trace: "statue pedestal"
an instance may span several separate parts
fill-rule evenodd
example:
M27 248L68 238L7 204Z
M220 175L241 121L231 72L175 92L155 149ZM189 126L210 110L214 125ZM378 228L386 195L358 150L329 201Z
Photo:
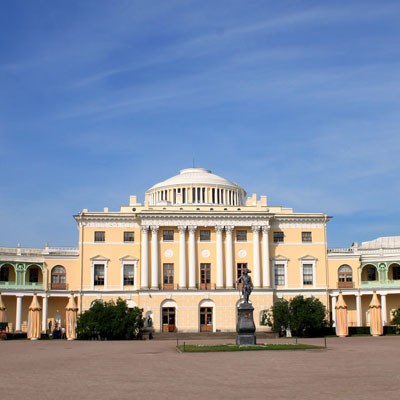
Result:
M237 345L256 345L256 339L255 332L256 330L253 317L254 307L249 303L241 303L236 311L238 312L236 330L237 333L236 342Z

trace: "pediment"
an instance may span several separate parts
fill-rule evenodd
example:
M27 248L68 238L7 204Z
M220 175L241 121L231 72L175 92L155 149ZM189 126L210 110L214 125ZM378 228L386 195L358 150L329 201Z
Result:
M99 254L100 255L97 255L93 257L90 258L90 260L95 261L109 261L109 258L108 258L104 256Z
M120 258L120 261L138 261L138 258L132 255L127 255L125 256Z
M305 255L301 257L298 259L301 261L315 261L318 259L314 256L310 255Z

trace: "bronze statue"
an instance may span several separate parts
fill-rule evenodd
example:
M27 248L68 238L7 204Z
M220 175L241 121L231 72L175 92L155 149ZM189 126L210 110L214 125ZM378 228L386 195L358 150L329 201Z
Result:
M239 277L236 283L238 284L238 283L242 282L243 286L242 287L242 293L245 304L249 303L249 297L253 289L253 284L251 278L249 275L250 271L251 272L248 268L244 268L242 275Z

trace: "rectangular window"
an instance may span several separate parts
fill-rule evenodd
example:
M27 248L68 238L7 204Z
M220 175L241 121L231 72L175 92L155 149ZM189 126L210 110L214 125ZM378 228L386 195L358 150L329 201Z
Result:
M276 286L281 286L285 285L285 265L283 264L275 264L274 267L275 285Z
M302 232L302 240L303 244L305 242L312 242L312 233L310 232Z
M236 233L236 240L239 241L247 241L247 231L245 230L237 230Z
M128 232L124 232L124 242L134 242L134 232L130 231L126 231Z
M132 264L125 264L124 267L124 286L133 286L134 284L134 265Z
M163 241L173 241L174 239L174 231L172 230L163 230Z
M273 237L274 243L283 243L284 241L284 233L282 232L273 232Z
M200 241L210 241L211 237L211 231L209 230L200 230Z
M211 264L209 263L201 263L200 266L200 289L204 290L208 290L211 289Z
M105 240L105 232L103 231L95 231L94 234L94 241L97 242L104 242Z
M170 263L164 263L163 266L163 288L168 290L173 289L174 279L174 264Z
M313 283L313 265L311 264L303 264L303 285L312 285Z
M97 286L104 286L104 265L102 264L95 264L94 267L94 285Z

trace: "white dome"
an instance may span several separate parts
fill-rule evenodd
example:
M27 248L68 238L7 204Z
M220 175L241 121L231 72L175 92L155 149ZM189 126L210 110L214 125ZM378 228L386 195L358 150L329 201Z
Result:
M239 185L217 175L213 174L210 170L203 168L188 168L181 170L179 174L156 184L149 189L146 193L150 196L150 204L157 204L165 202L172 204L210 204L233 205L243 205L246 192Z
M149 189L149 190L165 188L173 186L188 185L188 186L199 185L210 185L219 186L230 187L243 190L240 186L226 179L212 173L211 171L204 168L188 168L186 169L182 169L178 175L174 176L156 184Z

